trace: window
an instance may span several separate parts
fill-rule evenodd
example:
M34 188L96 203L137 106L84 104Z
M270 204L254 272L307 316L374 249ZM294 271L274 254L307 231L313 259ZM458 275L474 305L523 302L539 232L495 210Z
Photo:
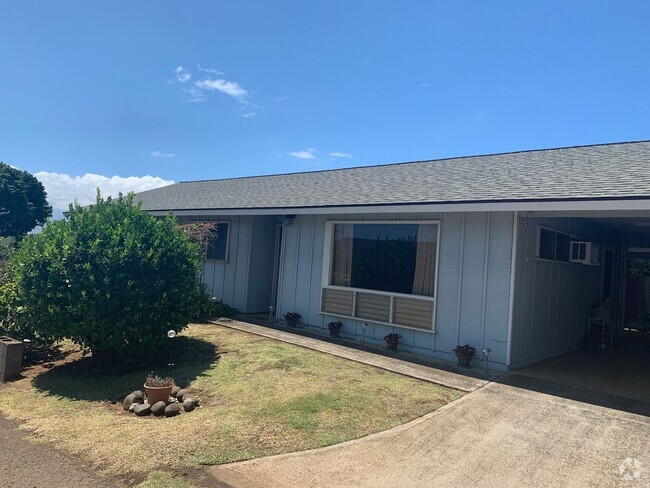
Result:
M538 249L537 258L565 262L569 262L569 256L571 236L568 234L543 227L539 227L538 244Z
M332 253L329 285L384 292L434 297L437 260L438 237L439 223L334 223Z
M226 261L228 256L229 222L215 222L216 226L214 230L215 234L214 240L212 241L207 250L206 260Z

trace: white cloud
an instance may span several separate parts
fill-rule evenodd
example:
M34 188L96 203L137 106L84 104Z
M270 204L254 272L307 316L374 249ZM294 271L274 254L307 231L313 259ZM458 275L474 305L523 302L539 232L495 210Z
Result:
M339 158L353 158L353 155L348 153L340 152L333 152L329 153L329 156Z
M140 177L133 176L129 177L114 176L108 177L101 175L87 173L82 176L73 176L63 173L52 173L42 171L35 173L35 177L44 185L50 205L56 210L67 211L68 205L76 199L82 205L87 205L93 203L96 197L96 190L99 186L103 197L111 196L116 197L118 193L139 192L172 184L174 181L148 175Z
M176 79L182 83L188 82L191 78L191 73L182 66L179 66L175 68Z
M190 95L189 102L202 102L206 100L207 98L204 93L200 90L192 86L193 87L185 88L183 90Z
M202 90L218 91L239 99L246 96L249 93L236 82L228 81L221 79L206 79L195 82L195 87Z
M149 155L153 157L164 158L175 158L177 154L173 153L164 153L158 150L156 150L149 153Z
M254 117L256 114L256 112L247 112L242 114L242 117L247 118Z
M197 70L204 72L210 73L221 76L225 75L225 73L212 68L205 68L200 65L197 65Z
M301 159L314 159L315 157L315 149L311 148L308 148L310 149L295 151L289 152L289 155Z

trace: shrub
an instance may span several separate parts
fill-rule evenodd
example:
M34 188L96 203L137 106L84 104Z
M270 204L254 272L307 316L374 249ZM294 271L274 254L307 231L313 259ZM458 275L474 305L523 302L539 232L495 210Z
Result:
M197 291L198 271L196 248L175 225L173 217L157 219L132 204L133 196L102 199L98 192L96 204L84 208L77 204L71 205L66 219L47 223L39 235L27 236L9 262L10 278L16 287L16 307L22 307L19 322L27 324L40 336L54 340L68 338L90 351L105 365L119 360L127 362L151 358L160 347L164 347L167 329L182 330L191 319Z
M194 302L194 311L192 320L198 320L216 317L231 317L238 313L236 309L224 303L220 300L216 300L209 292L206 284L201 282L198 286L197 296Z

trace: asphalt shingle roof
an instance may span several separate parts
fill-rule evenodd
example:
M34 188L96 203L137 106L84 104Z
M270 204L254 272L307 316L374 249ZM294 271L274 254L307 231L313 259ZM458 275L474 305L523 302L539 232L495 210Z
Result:
M322 171L205 181L183 182L139 193L136 198L145 210L294 208L405 204L519 201L618 199L625 198L650 198L650 141L642 141L519 152Z

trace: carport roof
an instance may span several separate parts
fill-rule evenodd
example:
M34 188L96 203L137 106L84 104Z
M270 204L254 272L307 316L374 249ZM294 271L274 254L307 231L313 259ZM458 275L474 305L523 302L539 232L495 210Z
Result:
M650 199L650 140L516 152L320 171L227 179L183 182L137 194L135 200L142 202L142 209L150 211L187 210L210 210L303 209L307 208L403 205L594 200Z

